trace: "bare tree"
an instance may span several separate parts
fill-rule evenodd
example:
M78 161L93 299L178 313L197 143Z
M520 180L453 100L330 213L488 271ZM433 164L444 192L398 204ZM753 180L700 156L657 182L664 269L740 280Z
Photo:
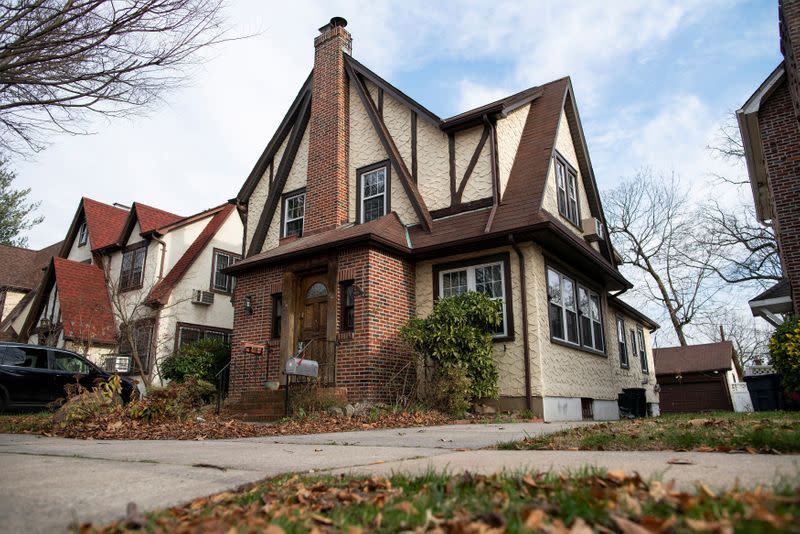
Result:
M740 371L748 366L767 362L769 358L768 342L773 332L773 328L764 328L763 323L732 307L721 306L703 320L700 329L702 335L712 342L730 340L733 344Z
M695 321L704 306L712 300L717 290L711 283L713 272L709 267L712 252L697 246L694 233L698 217L689 205L687 192L681 188L675 177L655 177L649 169L644 169L606 194L604 200L610 236L624 263L635 268L643 275L644 285L636 290L648 300L663 306L680 344L687 345L686 327Z
M186 80L186 68L202 59L197 55L201 49L227 40L221 13L222 0L0 0L0 144L0 148L18 152L36 151L42 149L48 136L55 132L88 133L82 126L88 115L93 113L112 117L127 116L155 102L164 91L174 88Z

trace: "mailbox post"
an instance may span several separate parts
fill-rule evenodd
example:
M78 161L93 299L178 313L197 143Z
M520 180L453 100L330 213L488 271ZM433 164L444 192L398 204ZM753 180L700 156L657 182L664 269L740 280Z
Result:
M289 416L289 392L291 380L293 376L301 377L316 378L318 377L319 366L317 361L303 359L302 352L297 355L300 357L292 357L287 360L285 368L286 381L285 402L285 415Z

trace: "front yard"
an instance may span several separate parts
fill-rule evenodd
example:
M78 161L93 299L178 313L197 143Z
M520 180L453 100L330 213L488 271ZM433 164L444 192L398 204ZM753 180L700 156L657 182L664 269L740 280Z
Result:
M783 453L800 452L800 412L772 412L746 413L717 412L705 414L669 414L656 418L625 420L580 427L540 437L532 437L519 441L502 444L497 448L513 450L549 449L566 450L614 450L618 451L689 450L711 452Z
M146 515L130 514L127 520L108 525L81 525L80 532L114 533L142 527L149 532L264 532L274 534L285 532L389 532L408 531L425 532L488 533L531 531L554 533L699 531L732 531L771 532L791 528L800 518L800 493L789 486L751 491L735 489L719 493L701 484L693 492L681 492L657 480L648 481L620 472L586 471L569 476L529 473L503 474L488 476L467 474L456 476L432 473L419 477L395 475L390 478L302 477L295 476L272 479L238 493L227 492L196 500L186 505Z

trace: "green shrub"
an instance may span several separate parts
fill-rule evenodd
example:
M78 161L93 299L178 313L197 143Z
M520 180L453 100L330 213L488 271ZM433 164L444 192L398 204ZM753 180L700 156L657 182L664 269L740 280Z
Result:
M161 365L161 376L166 379L178 382L184 382L189 376L211 383L216 383L216 375L229 363L231 350L230 345L221 341L207 339L184 345L174 354L165 359Z
M461 367L453 366L448 367L436 366L432 370L428 378L426 386L420 393L420 401L426 406L454 416L462 416L470 406L470 383L465 371Z
M781 380L786 392L790 395L800 392L800 317L791 317L778 327L769 341L769 345L771 364L781 376Z
M413 318L403 329L401 335L419 355L430 359L441 368L442 376L446 376L455 368L462 369L465 375L467 399L496 398L498 393L497 385L498 375L492 356L492 333L500 326L502 318L502 305L500 301L494 301L482 293L468 292L457 296L441 299L437 302L431 314L425 318Z

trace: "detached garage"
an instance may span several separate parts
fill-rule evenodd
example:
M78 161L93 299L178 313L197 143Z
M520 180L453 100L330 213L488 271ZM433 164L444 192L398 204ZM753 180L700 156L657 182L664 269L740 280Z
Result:
M730 384L740 381L735 366L733 346L729 341L683 347L655 348L654 355L657 381L660 387L660 408L663 413L714 411L733 411Z

